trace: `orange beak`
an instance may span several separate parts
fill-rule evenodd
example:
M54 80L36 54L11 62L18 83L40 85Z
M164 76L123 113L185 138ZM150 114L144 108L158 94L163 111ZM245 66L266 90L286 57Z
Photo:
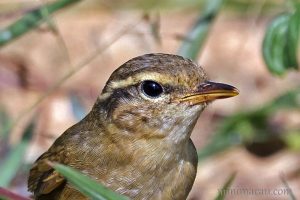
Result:
M179 102L190 102L191 105L194 105L199 104L204 102L208 102L213 100L226 98L233 97L239 94L239 93L238 89L230 85L219 83L207 81L199 85L197 91L194 92L183 97L179 99Z

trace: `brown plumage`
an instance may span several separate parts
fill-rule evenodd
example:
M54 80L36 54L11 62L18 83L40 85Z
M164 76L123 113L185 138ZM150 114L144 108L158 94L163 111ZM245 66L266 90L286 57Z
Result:
M114 71L89 114L82 120L64 132L45 153L40 156L31 169L28 184L29 191L33 192L35 199L50 199L54 200L71 199L87 199L60 175L49 166L45 161L55 161L72 167L78 170L103 184L109 188L132 199L149 199L180 200L185 199L191 189L196 175L197 163L197 156L195 148L190 138L192 130L202 110L206 107L207 103L215 99L234 96L239 94L234 87L224 84L209 82L202 68L198 66L190 60L175 55L163 54L147 54L130 60Z

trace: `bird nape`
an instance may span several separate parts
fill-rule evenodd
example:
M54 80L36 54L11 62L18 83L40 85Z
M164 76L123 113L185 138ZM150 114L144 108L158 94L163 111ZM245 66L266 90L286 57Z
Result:
M181 200L186 198L193 185L197 169L197 154L193 143L190 138L191 133L200 114L210 101L236 96L239 92L235 87L228 85L209 81L203 69L192 61L177 55L156 53L143 55L129 60L113 72L89 114L82 120L65 131L53 144L49 149L38 158L31 169L28 184L29 191L33 192L34 199L50 199L54 200L73 199L88 199L71 185L65 178L48 165L47 161L56 162L73 167L114 191L135 200L146 199Z

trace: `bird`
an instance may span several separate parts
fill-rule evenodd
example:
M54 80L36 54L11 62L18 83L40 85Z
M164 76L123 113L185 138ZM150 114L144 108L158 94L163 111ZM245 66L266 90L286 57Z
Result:
M81 193L60 174L47 163L55 162L70 166L115 192L134 200L160 199L165 200L181 200L186 199L193 185L197 170L197 154L196 149L190 137L193 129L201 113L212 100L232 97L238 95L238 89L230 85L210 81L202 67L191 60L177 55L158 53L152 53L133 58L126 62L114 71L111 75L91 110L82 120L68 129L55 141L51 147L36 160L30 171L28 181L28 190L33 193L33 198L37 200L63 200L72 199L83 200L88 198Z

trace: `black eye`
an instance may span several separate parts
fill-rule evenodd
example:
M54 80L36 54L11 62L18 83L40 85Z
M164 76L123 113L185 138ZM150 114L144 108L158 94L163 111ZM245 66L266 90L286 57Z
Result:
M144 94L148 95L147 96L155 98L160 96L163 92L163 90L162 86L158 83L150 80L146 80L145 82L144 80L141 86L141 88Z

